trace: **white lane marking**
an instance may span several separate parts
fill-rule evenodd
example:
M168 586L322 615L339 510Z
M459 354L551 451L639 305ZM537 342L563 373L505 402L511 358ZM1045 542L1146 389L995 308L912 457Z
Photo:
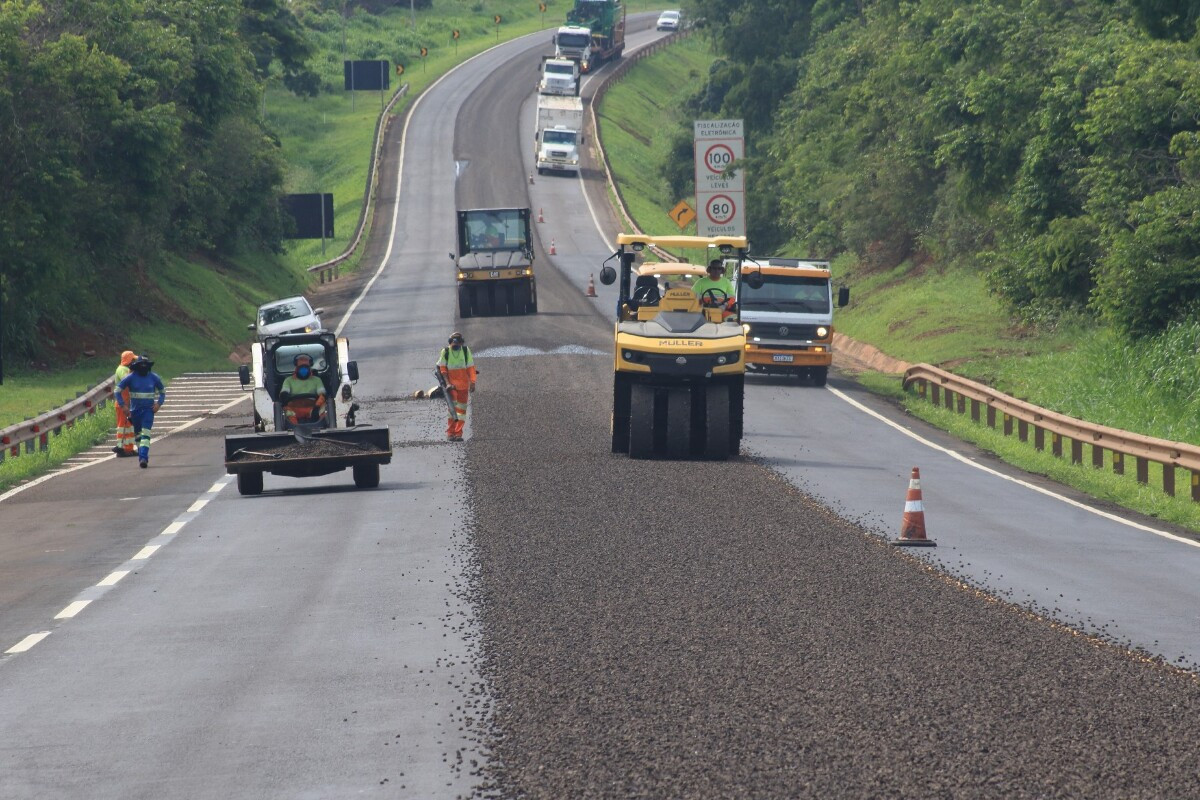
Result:
M432 91L436 86L466 65L498 48L511 43L504 42L477 54L449 70L422 91L409 109L403 129L397 171L397 184L388 244L378 268L342 317L335 331L335 336L340 336L352 315L385 269L390 259L395 242L395 236L398 219L409 127L421 103Z
M159 549L160 545L145 545L138 553L132 557L132 560L144 560L149 558Z
M76 600L71 603L56 615L53 619L65 619L72 618L85 608L91 601L89 600Z
M827 385L826 389L845 402L931 449L941 452L966 465L1007 481L1017 484L1033 491L1114 522L1167 539L1194 547L1200 547L1200 542L1147 526L1077 501L1050 490L992 469L954 451L937 444L892 421L834 388Z
M163 530L161 535L172 535L177 533L183 528L186 523L182 521L176 520L171 523Z
M37 633L28 635L17 644L4 652L7 654L23 653L27 651L45 638L50 635L51 631L44 631Z
M214 483L207 491L207 493L219 493L229 482L222 480Z
M189 507L185 513L196 513L203 509L208 502L208 498L203 497L198 499Z
M115 585L131 572L124 570L119 570L113 572L97 584L97 586L104 587L109 587Z

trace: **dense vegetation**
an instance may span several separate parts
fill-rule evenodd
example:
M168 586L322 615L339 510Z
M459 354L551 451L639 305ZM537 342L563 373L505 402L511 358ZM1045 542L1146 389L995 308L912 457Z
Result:
M277 249L284 231L276 198L285 171L277 143L262 126L256 113L260 82L273 64L294 90L312 91L312 77L303 63L311 54L285 0L217 0L205 4L182 0L11 0L0 4L0 238L4 339L9 354L30 354L47 327L58 327L99 303L124 311L137 307L132 297L145 282L144 273L168 253L230 254L241 247Z
M906 261L969 265L984 272L992 289L1025 318L1052 317L1068 310L1095 315L1121 332L1154 333L1194 314L1200 297L1200 59L1196 48L1197 5L1186 0L1000 0L986 4L959 0L688 0L686 6L721 55L688 109L698 117L742 117L747 122L748 225L761 252L785 247L822 256L850 252L865 264L887 269ZM665 175L678 197L690 193L690 131L679 131Z

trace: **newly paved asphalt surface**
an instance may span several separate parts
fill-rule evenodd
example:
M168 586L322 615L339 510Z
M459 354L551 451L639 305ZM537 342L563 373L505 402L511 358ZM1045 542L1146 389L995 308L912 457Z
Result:
M440 82L411 110L403 152L392 151L379 205L398 199L394 232L370 246L382 269L343 325L361 369L361 421L390 425L395 456L376 491L354 491L348 473L304 481L269 477L262 497L239 498L220 469L220 434L246 420L228 414L156 445L153 468L142 473L118 461L58 477L0 503L1 553L18 555L23 569L3 573L0 655L0 797L821 797L1183 797L1200 795L1193 743L1200 734L1200 690L1194 675L1109 642L1127 637L1167 660L1199 654L1191 603L1196 554L1191 544L1122 525L972 467L895 429L896 414L837 379L834 391L751 381L744 456L726 463L635 462L609 453L611 297L587 298L582 289L608 252L613 223L588 172L590 211L577 178L543 176L528 184L529 89L545 34L490 50ZM454 206L517 204L545 208L538 265L539 315L455 321L451 250ZM431 383L431 362L453 326L465 331L483 370L464 446L442 442L443 406L409 397ZM890 548L911 466L920 465L935 551L918 558ZM1100 635L1084 637L1054 621L1074 619ZM901 416L901 426L950 443Z

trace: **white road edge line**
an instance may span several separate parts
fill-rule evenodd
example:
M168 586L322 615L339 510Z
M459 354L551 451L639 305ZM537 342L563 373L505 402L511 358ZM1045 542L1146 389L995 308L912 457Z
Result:
M827 386L826 389L845 402L931 449L941 452L964 464L994 476L1114 522L1167 539L1194 547L1200 547L1200 542L1141 524L1072 499L1047 489L987 467L957 452L937 444L896 423L853 399L839 390Z

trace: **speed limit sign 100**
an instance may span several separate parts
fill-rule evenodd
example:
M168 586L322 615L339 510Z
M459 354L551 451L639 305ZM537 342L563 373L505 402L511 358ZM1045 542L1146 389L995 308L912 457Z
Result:
M704 154L704 165L711 173L720 174L734 161L735 157L734 153L731 147L722 143L718 143L708 147Z

